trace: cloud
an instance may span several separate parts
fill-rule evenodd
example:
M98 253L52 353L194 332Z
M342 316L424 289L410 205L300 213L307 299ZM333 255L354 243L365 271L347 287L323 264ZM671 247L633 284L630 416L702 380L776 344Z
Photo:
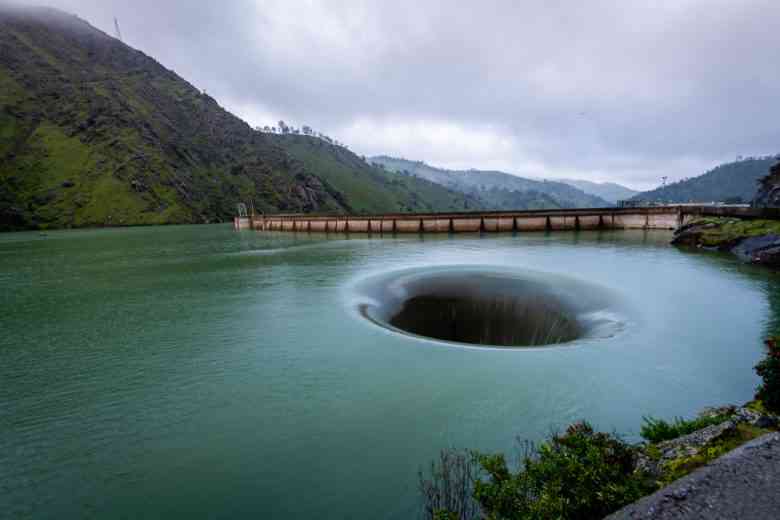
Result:
M366 154L390 153L437 164L503 169L518 174L553 177L572 176L649 187L665 175L673 179L694 175L737 155L756 155L780 152L780 105L776 102L780 73L775 63L780 41L780 3L770 0L716 0L552 2L485 1L481 3L433 1L354 1L236 0L224 3L187 1L51 0L53 4L79 15L111 34L114 16L118 16L126 42L150 54L254 124L274 123L280 117L297 125L308 124L350 144L356 152Z

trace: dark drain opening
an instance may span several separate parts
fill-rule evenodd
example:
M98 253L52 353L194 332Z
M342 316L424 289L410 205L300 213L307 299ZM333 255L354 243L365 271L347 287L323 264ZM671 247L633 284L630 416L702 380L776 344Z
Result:
M389 319L389 325L410 333L441 340L482 345L519 346L536 346L568 342L578 338L583 334L582 327L559 300L549 295L537 294L492 297L484 294L450 294L444 293L418 294L403 302L400 310Z
M477 266L449 266L445 267L420 268L393 272L366 279L356 287L361 298L357 306L361 315L375 323L396 332L448 342L483 346L526 347L572 343L582 339L608 338L618 333L624 327L623 304L614 293L603 288L571 278L533 271Z

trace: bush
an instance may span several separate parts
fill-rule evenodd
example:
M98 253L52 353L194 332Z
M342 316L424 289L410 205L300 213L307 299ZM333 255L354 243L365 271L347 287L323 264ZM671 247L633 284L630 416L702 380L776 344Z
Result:
M473 497L481 507L469 516L461 516L462 510L455 512L432 508L427 509L429 518L539 519L543 518L578 519L600 518L654 490L652 482L643 475L635 471L637 450L611 434L595 432L588 423L582 422L570 426L563 435L556 435L536 448L527 444L518 472L510 471L503 454L473 454L481 469L480 474L472 474ZM466 486L453 486L460 490Z
M478 453L463 450L449 449L440 451L439 460L431 463L430 474L426 476L421 470L419 474L419 485L423 498L424 507L423 518L427 520L466 520L479 517L479 504L473 499L473 487L479 473Z
M768 350L766 357L756 365L755 370L763 380L762 384L757 388L756 398L761 400L766 409L773 412L780 412L780 345L778 345L778 338L772 337L767 340L766 343Z
M640 435L649 442L656 443L677 438L714 424L720 424L730 417L727 415L716 415L718 416L703 417L691 420L685 420L679 416L670 423L664 420L651 417L643 417L644 424L641 426Z

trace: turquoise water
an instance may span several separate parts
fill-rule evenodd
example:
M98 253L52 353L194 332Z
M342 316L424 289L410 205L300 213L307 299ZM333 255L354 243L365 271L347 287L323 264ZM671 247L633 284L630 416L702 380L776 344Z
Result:
M417 514L416 472L444 446L512 451L516 437L533 440L572 421L586 417L598 427L636 438L642 415L689 416L704 406L749 400L758 381L751 368L762 355L762 339L777 320L780 286L771 272L741 265L726 255L686 253L668 246L668 232L599 232L379 238L238 232L222 225L0 234L0 516L19 518L234 518L407 518ZM534 272L551 280L563 276L610 292L620 304L621 326L609 336L576 340L561 347L508 349L466 348L395 332L364 318L357 308L366 298L360 287L405 272L477 265L507 271Z

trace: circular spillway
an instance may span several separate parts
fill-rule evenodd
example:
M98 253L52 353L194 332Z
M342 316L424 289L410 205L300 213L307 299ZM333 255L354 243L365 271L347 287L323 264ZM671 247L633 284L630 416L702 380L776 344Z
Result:
M362 316L381 326L399 333L452 343L499 347L529 347L567 344L576 340L611 337L623 329L625 322L618 297L609 290L572 278L538 272L480 267L451 266L438 268L413 269L382 275L365 280L359 286L360 301L358 307Z

